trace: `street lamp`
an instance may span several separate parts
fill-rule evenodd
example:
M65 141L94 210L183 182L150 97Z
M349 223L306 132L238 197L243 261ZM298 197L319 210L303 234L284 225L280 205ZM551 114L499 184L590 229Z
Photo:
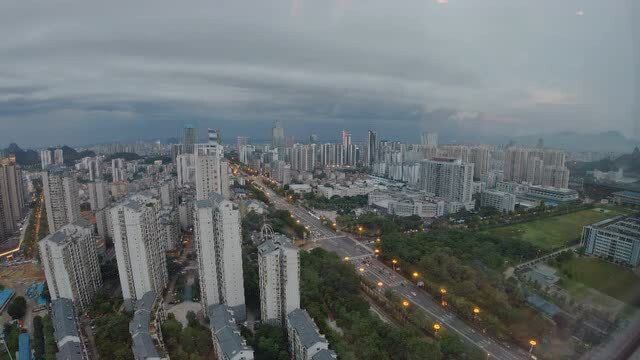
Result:
M443 296L444 295L447 293L447 290L444 288L440 288L440 292Z
M419 273L418 272L414 272L413 271L412 276L415 278L419 277Z
M344 259L344 261L349 261L350 259L350 257L349 256L345 256Z
M403 300L402 304L405 308L409 306L410 305L409 301L405 300Z
M365 270L364 267L360 267L359 270L362 274Z
M383 286L383 282L379 281L377 284L378 287L382 287Z
M434 323L433 326L434 331L436 335L437 335L440 329L441 329L441 325L438 323Z
M533 350L534 347L537 346L537 341L533 339L532 338L529 342L530 347L529 352L531 354Z

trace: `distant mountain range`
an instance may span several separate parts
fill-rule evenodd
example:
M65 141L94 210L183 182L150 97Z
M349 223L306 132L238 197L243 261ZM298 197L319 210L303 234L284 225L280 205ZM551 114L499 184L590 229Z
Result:
M16 157L16 162L21 165L26 166L40 164L40 153L30 149L24 150L14 143L12 143L6 148L1 150L1 152L7 155L14 154ZM69 165L73 165L75 161L85 157L90 157L95 156L95 152L88 150L77 152L74 148L64 145L62 147L65 164ZM54 150L56 148L49 148L50 150Z
M578 163L572 166L569 164L573 173L577 175L584 175L588 171L596 170L605 171L616 171L620 169L623 169L625 175L631 175L640 176L640 149L637 146L632 153L622 155L612 160L607 158L598 161L590 162Z

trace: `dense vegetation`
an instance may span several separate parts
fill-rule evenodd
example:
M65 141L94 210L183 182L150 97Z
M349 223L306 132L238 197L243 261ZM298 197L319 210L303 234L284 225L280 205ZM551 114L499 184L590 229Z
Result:
M27 304L25 298L21 296L16 296L11 302L7 308L7 312L11 317L13 319L22 319L26 312Z
M195 312L187 312L188 325L185 327L178 321L172 313L168 314L167 318L163 323L161 327L164 340L171 359L182 360L187 360L210 359L212 356L213 346L211 340L210 330L198 322Z
M351 265L340 260L336 255L317 248L308 253L301 252L301 297L302 305L309 313L318 325L322 333L326 335L332 347L342 360L359 359L438 359L443 357L438 345L430 342L420 333L411 328L396 328L384 323L369 311L369 305L360 294L359 287L360 281ZM335 320L337 326L341 329L342 336L328 325L328 320Z
M287 235L292 238L303 238L307 236L310 232L304 226L297 222L297 220L293 218L290 212L286 210L280 210L270 209L269 218L274 231L282 233Z
M398 232L403 232L422 229L422 219L417 216L402 217L394 216L384 216L372 212L364 213L359 216L349 215L341 215L336 218L336 222L343 230L361 235L370 236L378 236L382 234Z
M119 360L124 360L133 359L132 349L131 351L132 341L129 331L129 327L130 317L123 313L111 313L113 314L104 315L96 319L95 339L98 352L100 358Z
M249 183L247 187L250 193L254 198L267 204L271 203L269 199L266 195L257 185L253 183Z
M47 314L42 321L43 323L44 341L45 348L44 357L45 360L56 360L56 353L58 352L56 340L54 334L54 328L51 317Z
M118 152L105 157L104 161L106 162L110 162L111 160L121 158L127 161L140 160L142 157L136 153L130 152Z
M312 208L322 210L338 211L340 213L345 214L350 212L355 209L360 208L367 205L368 201L368 195L361 195L349 197L343 197L335 196L328 198L311 193L305 194L303 198L306 205Z
M402 271L409 275L416 270L423 277L426 290L438 297L441 286L448 290L446 301L461 316L469 319L473 317L471 310L475 305L482 309L481 326L503 339L511 338L523 344L534 335L540 338L549 332L550 325L527 306L521 289L515 281L504 281L500 271L507 263L535 257L537 250L533 245L517 240L499 239L486 235L458 230L451 230L407 235L398 232L386 234L382 237L382 252L384 260L399 259Z
M283 328L265 323L263 323L256 326L255 333L252 333L245 328L243 328L242 334L246 339L248 344L252 346L254 350L254 355L256 360L287 360L291 358L288 352L288 347L287 336Z
M3 331L5 344L11 354L15 354L18 349L19 345L19 340L20 330L17 324L6 322L3 327ZM4 346L2 346L0 351L5 352Z

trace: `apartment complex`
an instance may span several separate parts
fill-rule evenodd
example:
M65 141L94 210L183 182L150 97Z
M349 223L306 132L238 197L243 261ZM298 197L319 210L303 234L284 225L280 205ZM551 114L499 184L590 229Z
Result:
M221 195L212 192L210 199L196 201L194 232L195 230L195 244L198 257L198 261L202 304L205 309L212 305L225 304L233 310L236 318L243 322L246 317L244 290L241 241L240 214L237 205L230 201L223 199Z
M496 209L501 212L510 212L514 211L516 202L516 195L509 193L496 190L486 190L481 193L481 207L491 207Z
M261 309L261 317L263 321L283 326L288 313L300 307L299 272L300 268L298 251L291 243L290 239L280 234L276 234L258 246L258 256L259 278Z
M102 284L95 239L94 240L91 223L81 219L71 224L65 225L39 242L40 257L44 270L51 299L55 300L61 298L71 300L81 308L86 309L92 302L95 294Z
M209 144L195 144L195 173L196 195L196 200L206 200L212 192L220 194L228 198L228 166L227 161L223 159L223 149L221 145L214 143Z
M113 229L113 236L120 280L125 306L130 307L145 294L151 291L157 294L161 294L167 283L168 278L165 253L165 239L158 223L158 213L160 209L159 201L146 195L137 194L131 196L109 210Z
M422 189L428 193L444 199L444 200L466 204L472 202L472 188L474 165L458 159L446 158L435 158L431 160L423 160L421 163L421 173Z
M252 348L246 344L246 340L241 336L240 331L236 323L233 310L225 305L220 304L207 307L207 314L210 320L210 325L216 358L222 360L250 360L254 359L254 353Z
M53 233L65 225L76 221L79 217L80 210L78 194L78 184L74 175L70 170L65 167L59 166L50 166L47 170L42 173L43 189L44 193L49 232Z

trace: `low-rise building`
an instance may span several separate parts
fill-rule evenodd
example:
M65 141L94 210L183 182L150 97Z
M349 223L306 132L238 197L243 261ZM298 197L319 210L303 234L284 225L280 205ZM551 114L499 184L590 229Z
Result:
M624 265L634 267L640 265L640 217L628 217L620 216L583 227L582 236L582 244L585 249L585 254L599 257L603 259Z
M516 195L496 190L485 190L481 195L481 207L491 207L496 209L501 212L510 212L514 211L516 202Z
M60 298L51 301L51 310L52 322L54 329L54 336L58 351L56 355L56 360L84 360L88 358L86 353L78 331L76 314L73 303L70 299Z
M626 191L620 191L622 192L617 192L613 193L615 203L623 205L640 205L640 192Z
M290 353L293 360L307 360L318 359L326 355L333 356L334 352L328 351L329 342L320 334L316 325L307 312L302 309L296 309L287 315L286 322L289 341ZM320 353L320 357L313 357L324 350L324 355Z
M246 340L241 335L232 310L227 306L222 304L214 305L208 307L207 311L209 318L216 358L222 360L250 360L254 359L254 353L252 348L246 344Z
M133 317L129 325L129 329L132 339L132 350L135 360L168 360L169 358L162 344L161 334L158 332L159 326L156 325L157 298L155 292L146 292L135 304Z

